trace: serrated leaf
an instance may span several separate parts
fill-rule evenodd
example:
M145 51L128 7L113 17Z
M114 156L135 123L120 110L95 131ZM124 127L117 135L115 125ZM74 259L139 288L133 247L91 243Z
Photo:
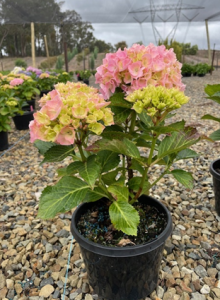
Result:
M117 167L120 162L120 158L118 153L115 153L111 151L105 150L98 152L97 157L98 160L102 168L101 171L101 173L104 173L109 171Z
M74 150L72 146L56 145L55 145L51 147L44 153L44 159L42 163L49 162L57 162L61 161L67 157L73 155L71 154L75 154Z
M131 141L125 138L122 141L118 140L111 140L103 139L96 142L92 145L86 148L87 151L97 152L101 150L108 150L117 153L122 154L135 158L140 158L140 154L138 149L135 144Z
M207 85L204 90L205 90L206 94L210 96L214 95L215 93L220 92L220 84L214 84L210 85Z
M158 126L150 127L149 130L155 131L155 132L163 134L172 132L179 131L183 130L185 125L185 121L183 119L182 121L174 123L170 124L172 125L164 126Z
M129 193L128 188L124 186L116 185L112 185L108 187L108 191L114 196L115 196L117 201L128 201Z
M152 143L151 145L151 143L146 141L145 139L140 138L136 140L135 139L136 145L136 146L140 147L151 148ZM151 139L152 141L152 136Z
M124 99L125 95L123 92L115 92L109 99L110 103L111 102L110 106L117 106L121 107L130 108L132 107L132 103L131 103Z
M148 126L146 127L152 127L154 125L152 121L151 117L144 112L140 113L142 114L138 114L139 117L142 122L146 125Z
M121 139L125 138L132 139L133 136L131 134L122 132L110 131L102 131L104 132L100 135L103 137L107 139Z
M129 108L119 107L115 106L111 106L111 109L114 114L114 121L117 123L121 123L125 122L129 115L130 115L131 111L131 109Z
M210 135L210 138L215 141L219 141L220 139L220 129L219 129L215 131Z
M69 176L63 176L57 184L52 187L48 187L44 189L40 198L38 217L45 219L50 219L54 217L58 213L63 213L70 210L78 205L83 201L88 190L90 189L88 185L80 179L75 177Z
M75 161L75 162L70 163L70 165L68 165L67 169L67 173L68 175L72 175L77 173L79 172L79 168L81 167L83 163L79 161Z
M132 159L132 163L130 169L136 170L140 172L140 174L142 174L143 176L144 170L140 163L134 159Z
M107 174L102 175L102 181L107 185L111 185L116 182L116 179L115 178L118 174L123 168L118 168L110 172L105 173Z
M92 190L88 190L83 202L93 202L99 200L99 199L108 197L108 195L106 195L102 189L98 187L96 187Z
M81 162L81 167L79 167L78 172L79 170L79 174L89 185L89 186L93 188L95 184L96 179L98 178L100 173L101 165L97 163L96 159L95 161L96 156L94 155L92 156L90 156L86 162L82 163Z
M44 155L51 147L56 145L55 143L51 142L47 142L39 140L36 140L34 143L34 145L38 150L40 154Z
M217 118L209 114L204 115L201 119L212 120L219 122L220 122L220 118Z
M62 167L64 168L58 168L56 171L59 177L63 177L63 176L67 175L67 167Z
M176 169L172 171L171 172L171 173L178 182L179 182L187 188L191 189L193 188L193 184L194 180L191 174L192 173L187 172L183 170Z
M197 153L194 151L190 149L185 149L181 151L177 154L177 155L175 159L178 160L185 159L194 158L199 156L198 153Z
M102 132L114 131L118 131L116 132L120 131L118 132L123 132L123 127L122 127L118 125L113 125L105 127L104 131Z
M173 153L176 153L187 148L196 143L199 141L200 137L196 129L191 127L186 127L184 131L177 132L173 132L171 136L168 136L163 139L158 148L158 158L162 158Z
M137 176L132 178L128 181L128 185L129 189L136 191L138 191L139 190L142 179L142 177L139 177ZM149 181L147 180L146 180L143 187L141 195L142 194L144 194L149 191L150 185Z
M138 213L134 208L134 207L127 202L123 201L114 201L111 205L109 209L110 218L112 223L117 230L120 230L126 234L131 235L137 235L137 227L140 221L140 218Z

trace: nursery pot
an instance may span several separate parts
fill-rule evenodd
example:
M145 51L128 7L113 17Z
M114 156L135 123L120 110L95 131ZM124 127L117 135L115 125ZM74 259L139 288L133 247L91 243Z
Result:
M81 235L77 229L77 223L80 218L81 214L95 204L91 203L84 203L77 208L73 214L71 224L71 231L75 239L80 245L82 255L87 271L89 282L97 295L101 298L108 300L138 300L147 297L157 286L159 271L165 242L171 233L172 229L172 219L170 213L164 205L152 197L146 196L141 196L139 199L140 202L146 203L157 208L159 212L164 212L167 217L167 224L163 232L159 235L157 239L146 244L126 247L110 247L101 245L88 240Z
M33 116L34 111L24 111L24 114L22 115L17 115L13 117L13 119L15 126L17 130L25 130L29 129L29 125L30 121L34 119Z
M213 185L215 197L215 209L219 217L220 215L220 159L216 159L218 160L213 161L210 166L210 173L212 174L213 180Z
M89 79L83 79L83 82L88 85L89 85Z
M26 100L26 101L28 105L23 106L22 109L22 110L26 111L30 111L32 106L33 111L35 108L35 99L30 99L32 100Z
M9 146L8 141L8 132L2 131L0 133L0 151L2 151L8 149Z
M182 76L185 77L191 77L191 73L182 73Z
M40 98L43 97L44 94L48 94L51 90L41 90L40 93Z

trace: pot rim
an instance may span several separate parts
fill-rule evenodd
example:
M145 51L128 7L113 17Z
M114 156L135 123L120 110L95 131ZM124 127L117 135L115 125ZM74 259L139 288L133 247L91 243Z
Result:
M79 232L76 227L75 220L77 216L85 205L90 203L84 203L77 207L72 216L71 225L71 231L73 236L80 246L90 251L104 256L117 257L130 257L140 255L145 253L150 252L161 246L165 241L171 234L172 230L172 218L170 213L166 206L156 199L146 195L142 195L139 199L142 197L148 197L151 203L154 202L156 207L160 206L162 210L166 213L167 217L167 224L162 233L158 235L157 239L145 244L138 245L126 247L111 247L100 245L102 244L95 243L83 237Z
M220 168L220 158L218 159L217 159L211 162L209 172L210 170L210 172L214 178L220 180L220 175L216 170L216 168Z

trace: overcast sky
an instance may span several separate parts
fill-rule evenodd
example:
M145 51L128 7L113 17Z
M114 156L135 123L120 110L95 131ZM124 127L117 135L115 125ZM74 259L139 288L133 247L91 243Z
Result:
M147 45L151 42L155 44L155 40L151 23L142 23L143 34L139 24L130 23L128 24L93 24L94 30L94 36L99 39L109 42L113 45L120 41L125 40L129 46L138 41L143 41L143 36L144 34L144 44ZM179 42L189 43L189 42L193 45L197 44L200 49L207 49L207 42L205 22L201 23L179 23L175 34L174 39ZM220 22L209 22L210 45L212 49L215 43L215 49L220 50ZM159 32L163 36L167 36L173 28L176 23L163 24L165 23L154 23Z
M74 10L80 14L83 20L91 22L94 28L94 34L96 38L109 42L113 45L120 41L125 40L130 47L134 42L142 41L146 45L151 42L155 43L151 22L152 17L150 10L155 11L154 20L154 24L162 37L166 37L177 23L178 8L181 2L181 8L179 11L179 21L174 39L179 42L191 43L192 45L197 44L200 49L207 49L207 43L205 23L204 19L209 19L210 44L212 49L215 42L215 48L220 50L220 0L162 0L75 0L63 0L65 1L62 7L63 10L67 9ZM145 19L150 23L142 23L142 32L139 24L134 21L135 17L140 23ZM161 18L164 20L174 21L171 23L161 22ZM188 19L194 20L190 23Z

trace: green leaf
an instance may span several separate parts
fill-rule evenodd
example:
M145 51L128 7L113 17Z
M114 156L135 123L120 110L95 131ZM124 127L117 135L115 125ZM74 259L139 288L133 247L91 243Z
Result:
M132 159L132 163L130 169L136 170L140 172L140 174L142 174L143 176L144 170L140 163L134 159Z
M59 177L63 177L63 176L67 175L67 167L62 167L64 168L58 168L56 171Z
M124 99L125 95L123 92L115 92L109 99L110 103L111 102L110 106L116 106L128 108L131 108L133 104Z
M129 115L130 115L131 111L131 109L129 108L119 107L115 106L111 106L111 109L114 114L114 121L117 123L121 123L125 122Z
M98 152L97 157L97 158L99 162L102 167L101 173L107 172L117 167L120 162L120 158L118 154L111 151L105 150Z
M125 138L132 139L132 135L128 133L121 132L111 131L102 131L104 132L100 135L107 139L121 139Z
M108 197L108 195L106 195L102 189L98 187L96 187L92 190L88 190L83 202L93 202L99 200L99 199Z
M209 96L211 96L218 92L220 92L220 84L215 84L211 85L207 85L204 90L205 90L206 94Z
M91 155L86 162L82 163L81 162L81 167L79 167L79 175L93 188L95 184L96 179L98 178L100 173L101 165L97 163L96 159L95 161L96 156L95 155Z
M151 117L144 112L140 113L142 114L138 114L139 117L142 122L146 125L148 126L146 127L152 127L154 125L152 121Z
M153 145L149 142L148 142L145 140L141 138L138 139L134 142L136 142L136 146L140 147L151 148L151 145ZM152 141L152 136L151 139Z
M116 182L116 179L115 178L122 169L123 168L117 168L117 169L110 172L105 173L107 174L102 175L102 181L107 185L111 185Z
M56 145L55 143L42 141L40 140L36 140L34 143L34 145L38 150L40 154L44 155L51 147Z
M75 154L74 150L72 146L56 145L49 148L45 154L44 152L44 157L45 157L42 163L49 162L57 162L61 161L67 157L68 156L72 156L70 155Z
M162 158L173 153L176 153L187 148L196 143L199 141L200 137L196 129L191 127L186 127L184 131L178 132L173 132L171 136L168 136L163 139L159 146L158 151L158 158Z
M175 159L178 160L185 159L194 158L199 156L199 154L194 151L190 149L185 149L181 151L177 154L177 155Z
M220 118L217 118L209 114L204 115L201 119L212 120L219 122L220 122Z
M220 139L220 129L219 129L215 131L210 135L210 138L215 141L219 141Z
M89 186L84 182L78 178L69 176L64 176L56 185L52 187L50 186L45 188L40 198L38 217L45 219L50 219L54 217L58 213L63 213L70 210L80 204L84 199L88 190L89 190Z
M67 173L68 175L72 175L77 173L79 172L79 168L81 167L83 163L79 161L75 161L75 162L70 163L70 165L68 165L67 169Z
M171 173L178 182L179 182L187 188L191 189L193 188L193 184L194 180L191 174L192 173L187 172L183 170L178 169L174 169L176 170L171 171Z
M117 230L120 230L126 234L131 235L137 235L137 227L140 221L140 218L138 213L134 208L134 207L127 202L123 201L114 201L111 205L109 209L110 218L112 223Z
M102 132L114 131L119 132L117 131L122 132L123 132L123 127L122 127L118 125L113 125L105 127L104 131Z
M139 190L142 179L142 177L140 177L136 176L136 177L131 178L128 182L129 189L136 191L138 191ZM149 191L150 185L149 181L146 178L146 180L143 187L141 194L144 194Z
M9 111L8 107L4 107L0 109L0 114L2 115L6 115L10 112Z
M135 144L131 141L125 138L122 141L118 140L111 140L103 139L96 142L92 145L86 148L88 149L85 150L96 152L102 150L108 150L117 153L136 158L140 158L140 154L138 149Z
M113 195L115 196L118 201L121 200L119 201L124 201L128 202L129 192L127 187L123 186L116 185L112 185L108 187L108 191Z
M174 123L170 124L172 125L164 126L160 126L150 127L149 129L158 133L163 133L163 134L172 132L179 131L183 130L185 125L185 121L183 119L182 121Z

